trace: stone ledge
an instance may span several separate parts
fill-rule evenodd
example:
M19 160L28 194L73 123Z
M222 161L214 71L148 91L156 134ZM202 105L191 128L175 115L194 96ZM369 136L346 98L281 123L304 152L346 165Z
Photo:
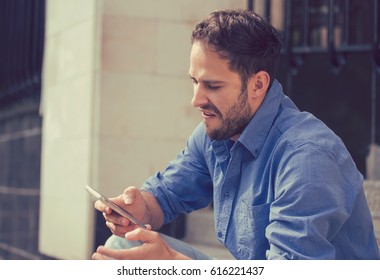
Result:
M368 203L369 208L372 216L375 234L377 239L377 242L380 249L380 181L376 180L366 180L364 183L364 190Z
M380 163L380 146L375 144L371 144L369 147L369 155L367 156L366 163L367 168L366 173L366 178L370 180L380 180L380 167L379 169Z
M368 180L364 182L364 189L365 193L371 213L374 219L375 218L379 218L380 220L380 181L370 181Z

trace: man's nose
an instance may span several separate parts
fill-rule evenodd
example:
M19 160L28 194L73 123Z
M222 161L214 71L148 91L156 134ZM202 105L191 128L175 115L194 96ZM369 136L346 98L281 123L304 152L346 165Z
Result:
M193 97L191 101L191 105L196 108L201 107L209 103L208 102L207 96L205 91L200 84L196 84L198 85L194 85L193 93Z

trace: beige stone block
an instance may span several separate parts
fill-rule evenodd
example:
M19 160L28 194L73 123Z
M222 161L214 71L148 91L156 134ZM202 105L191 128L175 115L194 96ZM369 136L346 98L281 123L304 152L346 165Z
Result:
M143 138L152 136L159 137L160 133L159 124L158 120L164 120L163 116L161 116L163 100L166 98L165 92L160 92L157 88L157 77L148 75L133 75L111 74L104 74L103 79L101 105L101 118L100 122L102 135L123 135L123 136Z
M215 233L214 218L214 214L211 208L208 207L191 213L187 216L186 223L186 229L187 227L186 235L184 241L190 244L194 247L197 248L209 256L211 256L219 260L233 260L234 258L231 254L217 239Z
M111 73L102 72L101 77L99 111L99 135L104 136L128 136L129 132L129 121L127 117L128 111L131 104L128 97L128 91L133 91L133 85L129 80L127 74Z
M112 136L106 137L105 136L100 138L99 155L99 188L106 196L115 196L120 194L127 186L140 186L152 173L152 150L149 141L143 140L126 139L126 138Z
M380 146L375 144L371 144L369 147L369 153L366 160L367 171L366 174L367 179L372 180L380 180Z
M61 38L58 36L46 36L45 38L43 66L43 86L54 84L58 79L58 50L60 42L59 38Z
M215 246L222 246L220 242L217 239L215 235L215 230L214 215L213 210L208 207L191 213L190 213L187 218L188 231L187 231L185 239L186 241L191 243L195 242Z
M44 87L44 102L46 105L43 113L44 115L44 129L47 133L46 137L52 140L61 139L71 139L77 137L90 137L93 109L92 105L93 91L93 79L91 75L86 74L67 81L63 83L53 85Z
M156 26L155 22L149 20L131 19L119 16L104 16L103 21L102 32L101 63L103 71L145 73L152 73L155 71L156 57Z
M246 1L242 0L210 0L206 1L202 0L194 0L190 1L186 0L162 0L158 1L154 0L139 1L129 0L108 0L104 2L104 13L108 15L123 15L133 17L139 17L155 19L160 19L191 22L195 23L214 10L225 8L246 8Z
M193 26L191 24L170 22L158 22L157 25L157 73L160 75L169 75L184 78L188 78L189 64L189 59L191 47L191 34Z
M377 241L377 243L380 249L380 218L374 218L373 220L374 230Z
M369 207L373 217L376 218L380 219L380 181L370 181L366 180L364 184L364 189L368 204Z
M92 202L89 198L84 189L84 184L89 184L90 154L90 148L89 139L63 140L46 141L46 135L44 135L42 161L40 226L39 247L41 252L50 256L61 259L84 259L89 258L92 247L93 236L91 230L93 219L93 213ZM57 242L57 235L64 236L65 240L70 240L69 244L62 242Z
M99 4L99 0L83 0L79 1L75 0L47 0L46 3L46 35L49 36L65 30L70 28L75 25L83 21L96 16L96 11Z
M80 23L55 35L48 37L46 42L44 66L44 75L46 75L46 83L50 85L61 82L66 80L89 72L94 69L96 56L94 52L95 36L94 37L97 20L88 20Z
M379 247L380 245L380 181L376 181L366 180L364 183L364 189L370 211L372 216L375 234L378 241Z
M373 221L374 228L376 237L379 241L380 239L380 218L374 218Z
M111 136L107 137L103 136L99 142L99 188L106 196L114 196L118 195L127 187L132 185L139 187L149 177L160 171L164 170L170 161L174 159L178 153L185 147L185 142L179 141L160 140L148 139L133 139Z
M283 31L285 22L284 21L286 7L285 9L285 1L273 1L271 7L271 11L270 20L272 25L278 30L279 30ZM335 36L336 39L339 36Z
M192 24L196 23L203 18L212 11L228 6L228 0L221 0L201 1L203 0L186 1L164 0L158 8L157 6L157 13L160 19L190 22Z
M246 1L240 0L210 0L206 1L202 0L195 0L189 1L183 0L179 1L173 0L165 0L159 8L159 13L161 17L174 20L183 21L189 22L193 24L201 20L213 11L221 9L230 9L235 8L246 9Z
M154 19L157 17L157 8L160 4L160 1L152 0L141 1L125 0L105 0L103 4L103 12L105 16L112 15L120 15L132 17L140 17Z
M94 251L93 244L93 231L88 229L92 228L93 201L88 198L88 203L84 203L75 199L75 194L69 199L47 199L43 200L40 217L39 244L39 251L51 257L62 260L85 260L91 259L91 256ZM85 192L84 187L82 192Z
M159 82L161 86L170 92L171 99L170 100L170 108L175 116L172 128L174 129L175 133L174 139L182 141L186 141L187 139L201 120L200 113L196 108L192 107L191 102L193 95L192 82L188 77L175 79L176 78L164 77L166 78L161 78Z
M43 179L42 183L43 197L49 197L57 199L62 198L66 198L76 193L78 199L85 197L81 189L84 185L89 183L88 171L91 166L90 163L91 156L90 151L91 143L89 138L67 139L47 139L44 137L43 163L42 167ZM60 192L64 189L64 193Z
M160 140L154 141L150 140L149 144L151 152L151 164L150 168L149 173L153 175L155 173L159 171L164 171L168 165L170 161L174 160L179 152L180 152L184 149L186 145L186 141L174 140Z
M248 8L247 1L245 0L229 0L229 8L234 9L246 9Z
M98 16L94 18L94 30L93 51L93 60L94 58L93 65L93 70L100 71L102 71L102 52L103 44L102 40L103 32L103 18L102 16Z
M191 94L191 83L187 80L168 77L145 75L127 75L111 73L104 73L102 77L100 124L100 130L102 135L121 135L124 137L156 139L184 140L194 128L189 123L198 123L191 120L190 113L197 111L190 106ZM185 104L181 95L189 96Z

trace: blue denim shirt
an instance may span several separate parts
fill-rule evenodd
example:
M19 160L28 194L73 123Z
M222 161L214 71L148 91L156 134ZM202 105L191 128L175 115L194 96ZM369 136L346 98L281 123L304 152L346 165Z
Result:
M236 142L228 141L211 141L205 133L203 124L199 125L188 140L186 148L170 163L165 171L149 178L143 185L144 189L154 194L163 210L165 223L171 222L179 213L188 213L206 206L214 200L215 228L217 239L238 259L379 259L379 253L376 243L371 217L363 190L363 178L341 140L319 120L309 113L299 111L289 98L284 95L280 83L274 81L262 105Z

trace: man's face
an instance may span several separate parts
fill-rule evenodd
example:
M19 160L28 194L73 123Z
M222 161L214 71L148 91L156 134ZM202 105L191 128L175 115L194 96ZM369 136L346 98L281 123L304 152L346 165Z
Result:
M240 77L237 73L230 70L226 59L222 59L212 48L203 46L199 43L195 42L192 47L190 58L190 67L189 74L194 84L193 88L194 94L192 101L192 106L199 108L206 128L206 132L211 139L218 140L222 140L230 138L236 141L252 117L253 114L249 102L246 87L242 88L242 83Z

